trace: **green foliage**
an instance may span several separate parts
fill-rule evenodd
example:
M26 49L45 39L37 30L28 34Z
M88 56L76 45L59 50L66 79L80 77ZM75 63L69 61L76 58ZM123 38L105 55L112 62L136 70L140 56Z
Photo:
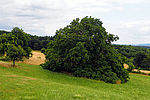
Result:
M34 35L34 36L29 34L25 34L29 36L26 36L31 38L28 40L28 46L33 50L41 50L43 48L47 48L47 44L48 44L50 40L53 40L53 37L51 36L38 36ZM12 32L16 32L18 35L18 33L22 33L24 31L16 27L14 31ZM7 31L1 31L0 29L0 35L6 34L9 35L9 33L12 33ZM19 35L19 38L23 36L21 36ZM20 31L15 31L18 30ZM24 38L24 36L22 37Z
M135 62L136 67L141 67L141 64L145 57L146 59L147 55L143 52L140 52L136 54L134 60L134 64Z
M7 50L7 46L8 42L12 42L12 38L14 37L9 37L11 36L7 34L4 34L0 35L0 55L4 56L2 55L4 55L6 50ZM11 38L11 39L10 40L10 38Z
M5 34L6 33L7 34L11 32L9 32L4 30L0 30L0 35Z
M3 56L4 54L4 49L2 43L0 45L0 56Z
M135 67L133 63L131 62L129 63L128 64L129 68L127 70L130 72L132 72L133 69L135 69Z
M67 26L62 29L58 30L57 31L55 37L54 35L54 40L51 40L46 51L45 52L47 61L46 63L42 65L42 67L53 71L62 72L68 72L73 74L74 76L91 78L92 79L96 79L106 81L104 82L114 83L118 80L119 80L123 83L127 82L128 78L129 78L128 73L123 67L124 62L124 58L114 49L111 43L119 39L118 37L107 33L105 28L102 26L102 22L98 19L97 19L90 17L86 17L80 20L78 18L74 20Z
M14 44L10 44L9 46L8 44L8 50L6 52L6 56L10 58L10 60L14 61L13 62L13 66L15 66L15 61L19 61L23 60L23 58L26 54L22 47L20 46L16 47Z
M26 53L25 57L28 58L32 56L32 49L29 47L24 47L24 49Z
M146 70L150 70L150 56L146 56L148 57L144 58L141 64L141 68Z
M122 54L122 56L128 57L127 58L127 62L125 63L129 65L129 67L128 71L132 71L133 68L138 68L140 67L141 69L150 70L150 65L149 61L150 63L150 58L149 53L150 55L150 49L143 47L126 46L124 45L114 45L114 46L118 51L118 52Z
M20 29L17 27L13 28L13 30L11 32L11 34L15 36L16 37L14 37L16 41L15 42L14 44L17 45L19 45L24 48L28 47L28 41L30 40L29 35L25 33L22 29Z
M29 58L32 54L31 51L32 51L30 47L28 47L28 41L30 40L29 35L25 33L22 29L20 29L17 27L15 27L11 32L11 33L4 34L0 35L0 54L3 55L6 53L9 58L13 61L13 65L15 65L15 61L22 60L23 57Z
M126 58L124 55L125 59L125 64L129 65L128 66L127 70L130 72L132 72L133 69L135 69L135 67L133 63L133 59L135 58ZM126 67L127 67L127 66L126 65Z
M140 53L137 53L134 59L134 62L136 66L136 68L142 68L140 69L150 70L150 62L149 64L150 60L150 56L147 54L143 52L138 52Z
M49 41L53 39L52 37L48 36L34 36L30 35L31 40L29 40L29 47L33 50L41 50L43 48L47 48L47 43L48 45Z
M44 53L44 55L46 50L47 49L43 48L41 49L41 53Z
M140 52L144 52L145 54L149 54L150 52L150 50L146 48L140 47L131 46L129 45L130 46L126 45L114 45L114 46L118 51L120 53L124 56L128 58L134 58L136 54Z

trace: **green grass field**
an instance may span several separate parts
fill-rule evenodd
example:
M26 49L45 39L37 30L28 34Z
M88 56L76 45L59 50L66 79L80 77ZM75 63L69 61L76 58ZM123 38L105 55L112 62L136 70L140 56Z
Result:
M110 84L99 81L88 79L82 78L78 78L67 75L64 74L51 72L43 69L40 66L34 65L18 64L21 66L18 68L12 68L0 67L0 100L150 100L150 76L147 76L135 74L131 74L130 77L130 81L124 84L118 84L120 85L114 84Z

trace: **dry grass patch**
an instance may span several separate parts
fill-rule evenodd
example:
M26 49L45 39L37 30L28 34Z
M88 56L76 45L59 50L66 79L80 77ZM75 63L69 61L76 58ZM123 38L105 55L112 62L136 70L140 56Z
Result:
M129 65L128 64L124 64L124 68L127 69L129 68Z
M39 65L46 62L44 61L46 60L45 57L45 55L39 51L32 51L32 55L33 53L32 57L28 58L30 59L25 59L23 62L23 63L33 65ZM21 61L20 63L22 63Z
M142 73L144 73L148 75L149 73L150 75L150 71L144 70L133 69L133 71L137 72L140 71Z

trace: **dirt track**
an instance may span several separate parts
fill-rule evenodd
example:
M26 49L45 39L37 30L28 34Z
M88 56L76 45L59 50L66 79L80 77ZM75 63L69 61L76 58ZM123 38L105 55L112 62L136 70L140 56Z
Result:
M149 74L150 72L150 71L144 70L140 70L140 72L147 74ZM132 70L138 72L138 70L136 69L134 69Z

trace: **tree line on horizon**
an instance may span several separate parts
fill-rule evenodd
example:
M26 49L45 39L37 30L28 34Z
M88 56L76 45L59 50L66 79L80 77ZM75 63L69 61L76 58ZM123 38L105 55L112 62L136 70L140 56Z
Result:
M29 38L30 38L28 42L29 47L33 50L41 50L43 48L47 48L47 44L51 41L49 40L53 40L53 37L51 36L40 36L28 34ZM3 30L0 30L0 35L5 34L11 33L11 32Z
M139 69L150 70L150 51L149 47L143 46L138 46L124 45L114 45L115 47L118 51L120 53L124 56L127 57L128 61L132 62L135 67L133 68Z

